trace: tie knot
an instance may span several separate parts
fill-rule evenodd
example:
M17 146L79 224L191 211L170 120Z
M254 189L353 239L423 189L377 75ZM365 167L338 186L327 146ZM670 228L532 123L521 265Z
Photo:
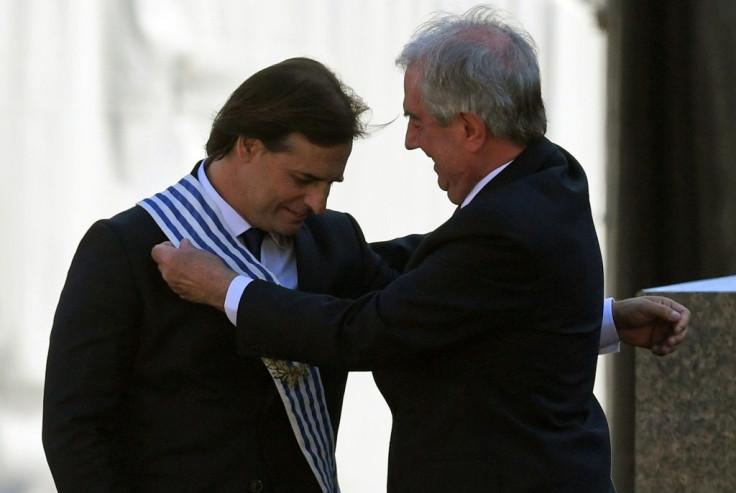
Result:
M257 228L252 227L239 236L240 237L248 250L253 254L256 259L260 260L261 246L264 235L264 231Z

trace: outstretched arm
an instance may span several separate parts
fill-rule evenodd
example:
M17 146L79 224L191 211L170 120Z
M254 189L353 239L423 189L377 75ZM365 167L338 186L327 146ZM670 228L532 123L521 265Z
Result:
M419 245L427 235L423 234L415 234L382 242L374 242L370 244L370 248L375 252L397 272L403 272L409 259Z
M690 317L690 311L682 305L668 298L659 296L642 296L614 302L612 308L613 319L620 340L628 344L649 349L656 355L662 356L672 353L685 338ZM179 249L168 242L155 246L151 254L158 265L163 277L174 291L188 301L207 304L222 310L231 283L237 274L231 270L217 257L194 247L187 240L183 240Z
M662 356L672 353L687 335L687 330L691 312L684 306L668 298L660 296L641 296L614 302L612 307L614 320L619 337L623 342L636 346L650 349L654 355Z

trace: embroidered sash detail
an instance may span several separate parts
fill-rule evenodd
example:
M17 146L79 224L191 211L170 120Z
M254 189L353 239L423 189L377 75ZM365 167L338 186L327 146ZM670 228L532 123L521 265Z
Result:
M240 243L221 218L218 210L203 190L198 180L193 175L187 175L175 185L137 203L149 213L172 243L178 247L183 238L189 239L193 245L217 255L231 268L239 273L279 284L278 280ZM331 425L319 371L317 367L301 363L263 358L264 363L273 378L284 405L297 441L318 482L325 493L339 493L336 469L334 434Z

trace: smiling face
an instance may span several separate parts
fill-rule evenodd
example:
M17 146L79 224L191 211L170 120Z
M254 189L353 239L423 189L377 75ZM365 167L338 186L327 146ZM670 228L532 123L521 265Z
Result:
M344 169L352 148L352 142L332 147L323 147L310 143L302 134L291 134L284 140L284 150L275 152L267 150L260 140L240 138L234 150L238 156L238 164L235 168L235 178L231 177L228 192L222 195L230 205L252 225L266 231L288 236L294 235L310 213L320 214L324 212L332 183L342 181Z
M446 192L452 203L461 204L474 185L485 175L478 176L477 169L469 165L466 152L466 128L463 120L459 115L446 126L442 126L426 109L423 103L419 85L422 75L421 69L414 64L406 70L404 81L404 112L408 119L408 123L405 140L405 147L410 150L419 148L434 161L434 170L438 176L438 186Z

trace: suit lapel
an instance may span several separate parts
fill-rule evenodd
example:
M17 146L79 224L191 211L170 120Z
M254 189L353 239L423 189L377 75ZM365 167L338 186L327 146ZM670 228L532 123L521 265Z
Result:
M294 238L294 245L296 257L298 282L298 287L301 291L322 293L325 289L325 285L324 281L325 277L324 272L325 267L314 237L306 221L298 231Z

